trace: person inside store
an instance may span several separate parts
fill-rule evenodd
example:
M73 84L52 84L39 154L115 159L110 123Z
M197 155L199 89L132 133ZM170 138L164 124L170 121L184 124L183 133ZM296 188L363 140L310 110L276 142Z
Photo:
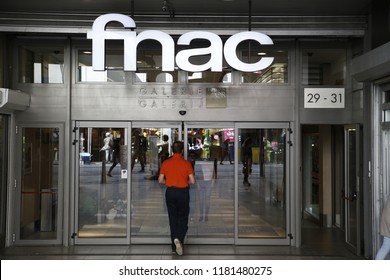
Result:
M227 156L229 160L230 164L232 164L232 162L229 148L230 140L228 137L222 144L221 151L221 159L220 164L222 165L225 158Z
M200 166L200 172L196 174L197 186L198 209L199 211L199 222L203 221L207 222L209 218L209 214L211 202L211 194L213 186L215 182L215 169L213 161L201 161L198 163Z
M137 128L131 133L133 134L132 139L132 156L131 167L131 171L133 171L136 161L140 162L141 168L140 172L145 172L146 158L146 151L148 147L147 140L142 133L141 130Z
M169 136L165 134L161 137L163 141L157 145L158 149L159 149L158 154L158 170L157 174L161 173L159 171L161 167L163 162L167 159L168 159L170 155L169 150ZM158 175L154 178L157 179L158 179Z
M139 159L141 166L141 172L143 172L145 171L146 161L146 153L148 149L148 142L146 137L146 133L142 134L141 133L139 140Z
M112 161L113 163L110 168L107 174L107 176L112 177L112 172L113 170L119 162L120 152L120 139L118 136L117 138L113 140L112 153Z
M250 175L252 171L252 139L249 137L243 142L242 147L242 156L243 168L243 172L244 178L243 183L246 188L246 189L251 186L251 185L248 180Z
M380 233L383 237L383 242L381 247L377 253L375 259L378 260L385 260L390 251L390 194L387 199L386 203L382 211L381 219L380 224Z
M190 200L189 191L189 185L195 184L194 170L190 162L183 158L184 143L180 141L175 141L172 146L173 156L165 160L162 165L159 173L158 182L166 185L165 198L168 212L171 240L172 252L183 256L183 243L188 230L188 220L190 208L189 205Z
M106 163L110 162L112 149L113 141L113 137L111 133L110 132L106 132L105 135L105 137L103 141L104 144L100 151L105 151L105 159Z
M163 142L159 145L159 158L161 165L169 156L169 136L165 134L162 137Z

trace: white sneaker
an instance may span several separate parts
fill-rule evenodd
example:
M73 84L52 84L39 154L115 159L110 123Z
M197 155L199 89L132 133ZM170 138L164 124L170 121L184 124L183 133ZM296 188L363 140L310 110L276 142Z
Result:
M176 238L174 239L174 243L176 247L176 253L179 255L183 255L183 250L181 242Z

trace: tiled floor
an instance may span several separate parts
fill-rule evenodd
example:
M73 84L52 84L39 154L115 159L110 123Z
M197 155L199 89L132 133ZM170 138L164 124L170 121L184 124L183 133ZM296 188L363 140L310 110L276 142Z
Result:
M173 255L170 246L166 244L148 245L80 245L67 247L57 246L18 246L0 249L1 259L29 260L33 259L42 260L57 259L61 260L68 259L110 259L114 260L125 259L152 260L180 259L193 260L215 259L222 260L242 259L299 260L328 260L332 259L349 260L364 259L347 250L344 240L344 233L336 229L323 229L305 222L302 231L302 246L298 248L289 246L270 246L198 245L185 245L184 256ZM155 181L144 181L144 174L138 173L138 179L143 181L143 185L136 188L133 194L135 202L133 219L135 224L141 224L137 228L140 236L145 235L153 235L155 230L159 231L157 235L169 234L168 224L164 206L161 188ZM218 211L226 211L221 213L230 216L230 226L233 222L233 186L229 186L222 171L233 167L225 164L219 173L219 186L214 187L213 207L211 210L209 223L199 222L198 216L194 216L194 222L190 224L189 234L210 237L218 224L222 222L222 226L218 227L218 236L213 236L214 239L229 230L222 231L224 225L225 229L229 223L225 220L221 219L222 215ZM248 208L254 211L260 209L253 206L255 201L250 200L246 201L247 196L256 198L257 193L253 187L252 193L246 192L240 193ZM272 218L267 219L278 224L278 213L284 211L262 211L260 217L266 218L265 213L272 213ZM251 227L258 226L253 220L246 221L244 217L251 217L258 213L248 211L241 220ZM109 233L126 235L126 231L120 232L120 227L111 227ZM95 235L97 231L96 228L89 227ZM88 231L84 230L78 233L88 235ZM221 203L226 200L230 201L227 205ZM110 188L116 184L110 181ZM233 233L233 225L228 229ZM256 227L256 233L261 232ZM115 176L109 180L115 180ZM258 199L259 202L266 199ZM261 221L258 217L255 221ZM264 232L262 237L266 237ZM282 232L282 236L286 233Z
M38 247L30 246L6 248L0 249L1 259L16 260L48 260L55 259L59 260L76 259L84 259L97 260L101 259L118 260L134 259L141 260L155 260L159 259L164 260L174 259L197 260L214 259L223 260L246 259L281 260L361 260L366 258L361 256L357 256L348 251L343 240L343 233L335 229L322 229L315 227L309 226L302 229L303 245L299 248L288 246L260 246L208 245L186 245L184 248L184 256L179 256L172 254L170 245L133 245L129 246L117 245L86 245L72 246L67 248L56 246L42 246Z
M76 246L68 248L58 247L20 247L1 249L1 259L8 260L47 260L54 259L61 260L74 259L85 259L96 260L100 259L121 260L131 259L146 260L154 260L159 259L163 260L176 259L194 260L213 259L223 260L246 259L290 260L357 260L365 258L356 256L343 249L330 249L321 251L316 248L298 248L286 246L243 246L221 245L185 245L184 256L178 256L171 253L170 246L166 245L159 245L105 246Z

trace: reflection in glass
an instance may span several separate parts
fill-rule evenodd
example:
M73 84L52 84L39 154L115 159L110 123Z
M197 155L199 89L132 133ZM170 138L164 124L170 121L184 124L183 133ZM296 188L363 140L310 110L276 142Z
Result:
M238 230L240 238L286 238L286 184L286 129L239 129L238 133L239 143L237 143L239 152L239 171L238 200L239 204L238 211L238 222L239 226ZM248 156L251 160L249 165L247 160Z
M79 232L78 237L83 238L123 238L127 236L126 222L128 205L127 204L127 161L126 130L123 128L91 128L81 127L79 130L79 164L78 217L78 228Z
M132 158L131 163L132 179L131 184L132 188L131 197L132 197L131 208L132 213L131 220L131 235L134 237L146 236L153 237L169 237L170 235L165 199L165 186L159 184L157 180L159 172L162 162L168 158L172 153L171 148L173 142L179 139L179 132L178 128L170 127L158 128L140 127L132 129L131 150Z
M190 221L188 235L194 237L211 237L230 238L234 236L234 128L206 128L192 127L187 129L187 151L188 159L193 163L196 180L196 184L190 188Z

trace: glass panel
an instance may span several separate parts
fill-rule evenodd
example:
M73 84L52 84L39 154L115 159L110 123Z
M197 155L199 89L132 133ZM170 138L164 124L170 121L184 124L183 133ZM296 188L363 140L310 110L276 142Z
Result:
M239 165L238 206L238 234L240 238L286 238L286 211L285 207L286 201L286 129L239 129L238 132L239 145L238 152L240 160Z
M59 152L59 128L23 128L22 137L22 176L21 189L22 193L21 200L20 239L26 240L49 239L57 239L58 204L57 201L59 172L58 174Z
M265 69L254 72L241 73L241 83L266 83L279 84L288 83L288 52L282 50L278 51L274 51L268 50L269 51L256 52L249 56L248 51L243 51L243 55L244 59L253 63L261 59L261 57L274 57L274 61L272 65Z
M232 83L232 76L231 78L232 71L230 67L224 59L222 61L222 72L213 72L210 70L201 71L197 72L187 72L187 81L189 84L200 83ZM199 39L195 39L191 41L191 45L187 48L181 45L176 48L178 48L177 52L181 51L188 48L193 49L199 48L201 49L210 47L210 42L207 40ZM194 65L199 66L207 65L211 59L211 55L196 55L189 58L189 62Z
M347 193L348 198L347 205L347 241L354 246L358 245L357 244L357 202L356 198L357 192L356 188L357 186L357 152L356 154L357 148L356 144L357 142L357 134L355 129L347 129L347 142L348 146L347 155L347 167L348 175Z
M159 128L152 128L132 128L132 161L131 165L132 175L132 201L131 208L132 212L131 229L131 235L139 237L151 236L156 237L169 237L170 233L167 213L165 201L165 187L159 184L157 180L161 163L171 155L171 146L174 141L179 139L179 132L178 128L171 127Z
M178 83L178 71L166 72L162 72L162 48L160 43L156 41L152 40L148 40L140 43L137 48L137 71L135 74L135 81L144 83L148 82L167 83Z
M319 136L318 132L316 133L307 133L303 134L302 154L303 158L302 160L303 188L303 202L304 212L319 221L319 170Z
M21 46L19 49L19 83L63 83L64 81L63 73L64 67L64 52L63 47L45 47Z
M225 68L222 72L212 72L208 70L206 71L192 73L194 72L188 72L188 83L231 83L232 81L232 76L231 69L229 69Z
M78 73L77 71L78 82L125 82L125 73L123 70L123 50L119 50L107 48L106 51L105 61L106 63L106 71L96 71L92 70L92 52L90 48L80 49L78 51Z
M254 63L258 62L261 58L266 57L273 57L274 59L272 65L271 65L265 69L254 72L241 73L241 82L244 83L276 83L274 84L287 83L288 81L288 51L278 46L279 44L274 41L275 45L269 46L261 45L254 41L245 41L239 44L237 52L242 61L246 63Z
M306 85L346 85L345 77L346 78L346 49L304 49L302 56L302 83Z
M383 103L390 103L390 91L384 91L383 94Z
M125 128L116 127L108 128L93 128L81 127L79 130L80 147L79 145L79 188L78 193L79 197L78 208L78 237L83 238L123 238L127 236L127 177L127 132Z
M190 190L190 221L188 235L199 237L234 237L234 132L234 128L189 128L187 132L188 146L188 159L193 163L195 172L196 184Z

